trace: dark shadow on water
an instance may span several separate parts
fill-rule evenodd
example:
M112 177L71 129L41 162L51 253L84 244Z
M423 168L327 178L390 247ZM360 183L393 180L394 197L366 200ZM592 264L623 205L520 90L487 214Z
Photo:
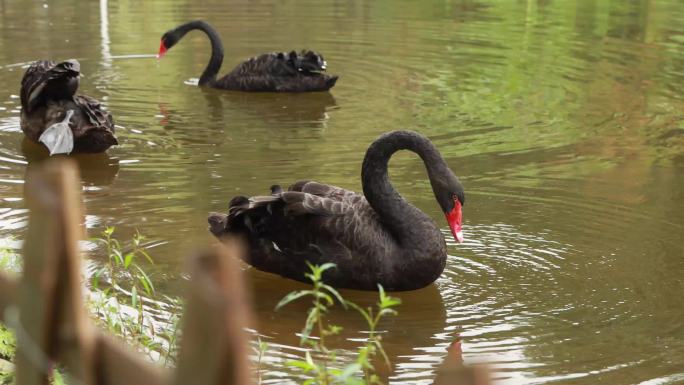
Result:
M336 100L330 92L286 93L263 93L230 91L201 88L203 94L207 102L211 116L216 119L233 119L237 116L251 115L270 123L307 123L313 126L319 126L328 119L327 111L337 108Z
M398 315L385 318L381 321L379 329L383 332L383 343L391 361L395 362L396 357L416 354L415 348L429 346L435 335L443 333L447 325L447 313L437 285L433 284L425 288L412 291L388 293L402 300L402 304L397 307ZM311 289L311 285L300 283L271 274L258 271L249 267L246 271L253 295L254 313L270 319L260 319L256 321L255 329L265 336L275 337L278 343L297 346L300 340L295 334L302 330L311 302L308 298L288 304L277 311L274 310L279 301L292 291ZM337 303L327 318L330 323L343 327L342 338L332 340L331 347L354 350L359 344L345 339L351 338L364 338L365 334L360 332L367 330L366 324L362 317L355 309L345 309ZM378 293L353 290L340 290L341 295L347 300L351 301L362 307L375 306L378 301Z
M68 156L77 163L82 181L87 185L100 186L104 186L112 184L116 177L119 171L119 160L116 158L112 158L106 153L99 153L97 154L72 154ZM43 146L24 138L21 144L21 150L28 164L27 171L50 158L48 150Z

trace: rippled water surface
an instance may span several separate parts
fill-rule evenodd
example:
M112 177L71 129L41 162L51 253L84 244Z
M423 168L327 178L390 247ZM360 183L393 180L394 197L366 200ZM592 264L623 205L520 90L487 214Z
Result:
M82 173L89 233L93 235L112 224L123 239L140 229L157 264L150 267L165 294L180 295L184 258L191 250L214 241L206 229L206 213L225 209L232 195L266 193L270 185L309 178L360 190L360 163L367 145L383 131L405 127L429 135L466 186L465 244L450 244L446 270L434 286L404 294L399 316L385 324L387 349L394 364L392 383L429 383L451 340L462 338L465 362L489 362L501 383L628 384L684 384L684 5L679 1L427 1L415 2L371 1L83 1L35 2L0 0L0 240L17 248L27 226L22 193L25 171L45 157L34 144L25 143L19 127L19 83L26 64L35 59L80 59L84 75L80 91L99 98L115 116L120 144L103 156L76 156ZM160 62L153 58L163 31L196 17L206 19L220 31L226 51L223 73L248 56L268 51L313 48L323 53L340 80L332 92L299 95L245 94L200 89L192 84L208 60L209 43L201 33L191 33ZM273 313L274 304L286 293L303 285L250 270L259 330L275 350L267 362L269 383L292 378L282 359L300 352L294 332L302 326L303 305ZM421 161L409 154L399 154L391 161L392 182L407 197L446 227L429 187ZM363 326L357 315L340 311L334 318L352 333L339 346L352 350ZM374 293L345 292L353 301L372 303Z

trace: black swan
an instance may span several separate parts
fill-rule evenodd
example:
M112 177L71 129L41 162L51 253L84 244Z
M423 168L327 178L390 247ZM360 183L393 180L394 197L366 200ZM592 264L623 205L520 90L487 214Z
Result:
M80 63L73 59L59 63L43 60L33 62L22 77L20 94L22 107L21 114L21 128L27 137L35 142L41 142L47 146L51 154L78 152L94 153L101 152L118 143L114 133L115 129L111 114L103 109L98 101L88 96L75 94L79 85Z
M367 150L362 167L363 195L341 188L310 181L299 181L285 191L278 185L271 186L271 196L236 197L231 200L227 214L211 213L208 219L211 232L218 238L237 236L244 239L247 245L246 262L258 269L303 282L309 281L304 275L309 272L306 262L313 264L336 263L336 268L325 271L324 282L337 287L367 290L377 290L378 283L388 290L411 290L424 287L436 280L444 269L447 255L445 240L438 226L430 217L408 202L394 189L389 180L387 169L389 159L396 151L405 149L417 153L423 160L435 197L446 217L452 233L457 241L462 242L462 207L465 199L463 187L429 139L415 132L407 131L393 131L380 136Z
M321 72L326 70L326 63L322 56L312 51L308 51L284 53L268 53L253 57L241 63L228 74L217 80L217 74L222 64L224 52L222 43L218 34L207 22L199 20L186 23L164 33L161 40L158 56L159 59L182 38L189 31L197 29L207 34L211 42L211 58L206 68L199 79L199 85L213 88L241 91L289 92L326 91L335 85L338 77L326 75Z

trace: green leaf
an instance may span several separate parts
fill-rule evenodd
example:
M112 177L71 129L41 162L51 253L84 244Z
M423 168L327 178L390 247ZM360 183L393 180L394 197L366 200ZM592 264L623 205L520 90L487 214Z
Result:
M66 383L63 376L62 375L59 370L54 370L53 373L53 385L66 385Z
M379 351L385 362L389 369L390 367L391 369L391 363L388 356L385 351L380 341L377 340L373 342L377 348L377 351Z
M148 295L152 295L153 294L155 290L153 285L152 282L149 277L138 265L134 265L140 274L138 278L142 285L144 286L145 290Z
M336 264L334 263L328 262L330 263L324 263L324 264L319 266L318 269L319 269L321 273L331 268L335 268L336 266Z
M291 292L289 293L276 305L275 310L277 311L282 307L290 303L291 302L307 295L313 295L313 291L309 290L300 290L302 291Z
M317 368L317 366L314 362L309 351L306 351L305 355L306 361L308 364L315 368Z
M386 308L390 308L401 304L402 303L401 299L394 297L386 296L388 297L381 298L381 300L378 306L382 309Z
M286 365L290 367L295 367L303 370L306 372L308 372L316 369L313 367L308 363L306 361L292 360L293 361L288 361L287 360Z
M124 258L124 268L126 268L127 269L133 260L134 256L133 252L126 254Z
M370 384L367 385L371 385L376 384L379 385L384 385L377 374L372 374L370 377Z
M336 377L340 380L345 382L356 373L362 370L362 366L358 363L352 363L344 368L344 370Z
M377 316L378 316L378 319L382 317L392 315L390 316L395 316L399 313L396 310L388 308L385 308L381 309Z
M95 273L91 279L91 285L92 285L94 289L98 289L101 275L105 272L107 268L103 266L95 272Z
M138 299L137 290L135 286L133 286L131 292L131 297L132 305L133 307L137 307L137 301Z
M356 310L363 316L369 326L373 325L373 321L368 311L365 310L358 305L350 301L346 301L347 305Z
M314 283L320 282L322 277L323 272L327 270L336 266L334 263L326 263L320 266L312 265L310 262L306 261L307 265L311 271L311 274L305 274Z
M311 282L315 284L317 281L317 279L313 274L309 273L305 273L305 277L309 279Z
M107 244L107 241L104 239L96 237L90 237L89 239L88 237L88 241L96 243L100 243Z
M310 338L311 332L317 320L320 315L320 310L315 307L309 309L307 318L306 320L304 329L302 331L301 343Z
M328 306L330 306L334 304L334 302L331 296L323 292L319 291L312 291L313 295L317 298L322 299L326 301Z
M343 329L341 326L335 325L329 325L327 330L325 331L326 333L326 335L336 335L340 334Z
M382 308L390 307L395 306L401 304L401 300L398 298L392 297L386 294L383 287L379 284L378 283L378 288L380 300L379 306Z
M258 345L259 352L263 355L268 349L269 348L269 344L266 342L259 340Z
M144 250L138 250L138 252L144 256L147 260L149 263L154 265L154 261L150 255Z
M326 284L322 284L321 287L336 297L339 303L342 304L345 309L347 308L347 303L338 291L332 287Z
M124 259L120 250L116 249L113 249L112 252L112 256L115 257L115 260L118 265L124 265Z

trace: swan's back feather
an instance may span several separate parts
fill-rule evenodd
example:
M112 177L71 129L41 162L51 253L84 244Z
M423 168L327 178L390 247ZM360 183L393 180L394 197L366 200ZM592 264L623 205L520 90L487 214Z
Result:
M293 51L289 53L273 52L253 57L239 64L228 74L212 83L214 87L233 90L256 91L301 92L308 91L326 91L336 84L337 76L331 76L321 73L325 68L323 57L312 51L303 51L299 54Z

